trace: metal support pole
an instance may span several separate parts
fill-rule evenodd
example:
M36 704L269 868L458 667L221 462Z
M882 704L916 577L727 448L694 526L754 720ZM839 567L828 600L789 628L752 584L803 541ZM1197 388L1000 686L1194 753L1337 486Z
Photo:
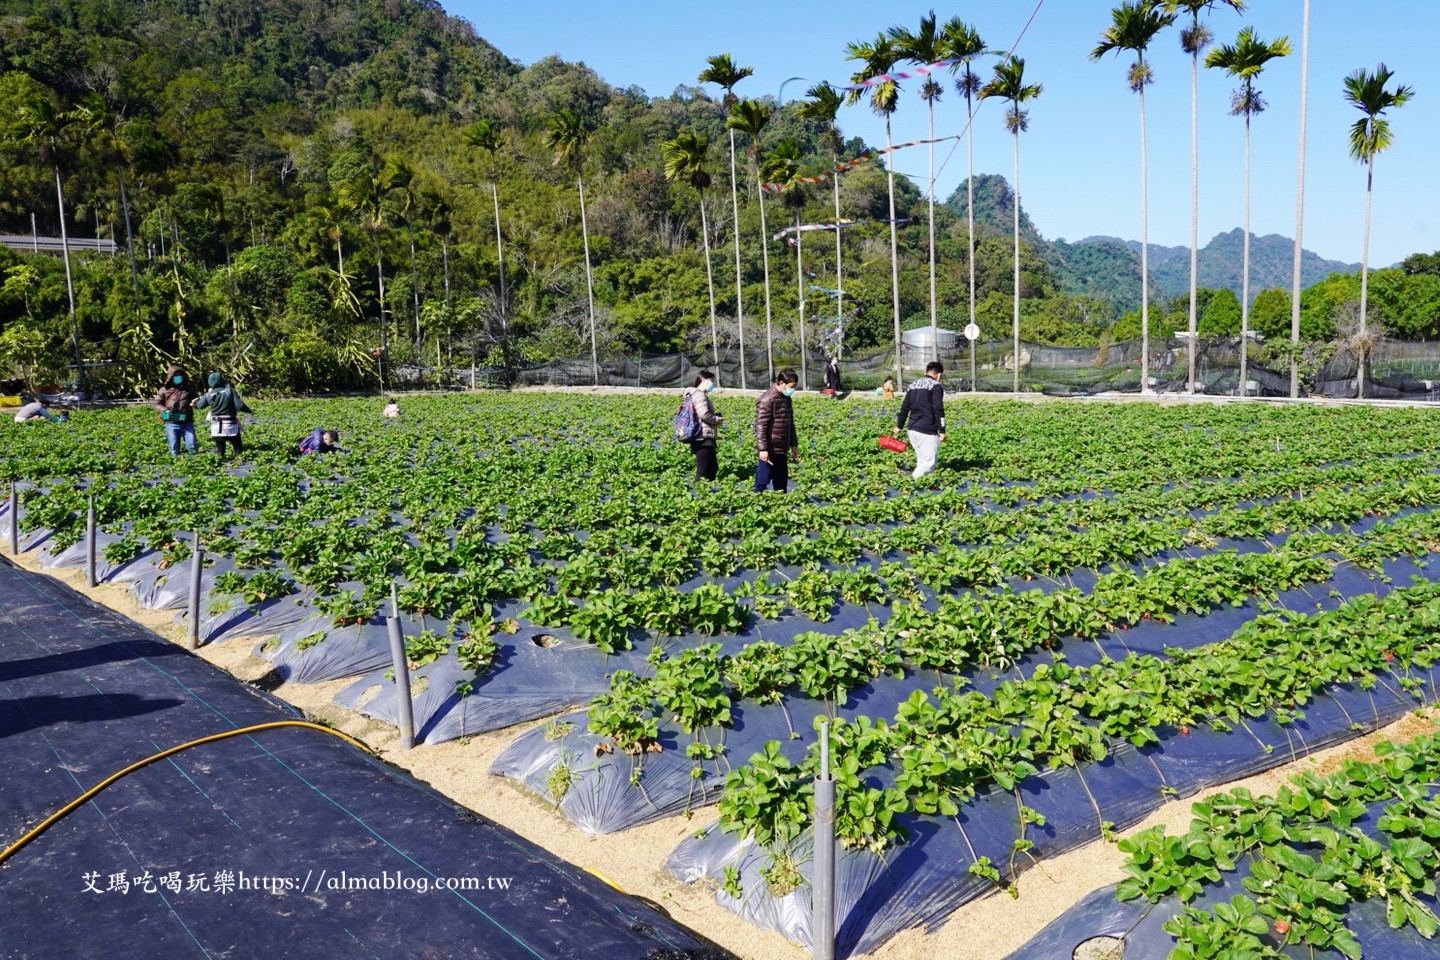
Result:
M815 810L813 832L812 915L811 920L813 960L835 960L835 928L834 905L835 873L835 782L830 772L829 743L829 722L821 722L820 733L821 758L820 773L814 784Z
M976 377L976 353L975 340L970 340L970 381L971 383L970 392L975 393L978 389Z
M96 523L95 500L93 492L89 496L87 511L86 530L86 565L87 585L92 588L97 585L96 538Z
M397 715L401 750L411 750L414 744L414 725L408 666L398 608L398 595L396 585L391 583L391 611L387 623L397 694Z
M18 487L16 481L12 481L9 497L9 545L11 554L15 556L19 555L19 506Z
M192 560L190 574L190 585L188 612L189 620L189 649L197 650L200 642L200 602L204 554L198 530L193 533L192 546Z

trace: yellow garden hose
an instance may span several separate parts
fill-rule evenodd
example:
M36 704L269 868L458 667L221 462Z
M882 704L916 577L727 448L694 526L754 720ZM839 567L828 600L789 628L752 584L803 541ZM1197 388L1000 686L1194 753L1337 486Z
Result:
M0 865L54 824L93 798L106 788L131 773L153 763L193 747L238 736L274 728L297 727L318 730L342 739L366 752L372 752L366 745L343 733L322 725L306 721L284 720L253 725L208 736L169 748L137 762L110 776L47 818L11 845L0 852Z

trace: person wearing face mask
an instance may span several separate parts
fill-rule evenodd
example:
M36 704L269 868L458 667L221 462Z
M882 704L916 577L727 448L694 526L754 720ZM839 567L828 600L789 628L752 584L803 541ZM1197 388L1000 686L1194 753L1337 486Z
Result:
M754 490L760 492L771 486L782 494L788 487L788 467L790 462L799 463L798 440L794 420L792 397L799 379L793 369L786 368L780 371L771 387L762 394L757 404L756 439L759 459Z
M176 364L167 370L165 384L156 395L155 406L165 426L170 455L179 455L182 442L189 453L195 453L197 449L193 408L194 401L199 397L184 369Z
M237 458L243 451L242 430L239 414L252 412L234 386L230 385L219 371L210 373L207 382L210 389L194 402L194 409L209 408L211 425L210 432L218 455L223 461L227 444L231 446Z
M686 395L701 426L701 436L690 443L696 465L695 480L715 481L718 472L717 441L717 428L725 421L716 411L710 396L715 386L715 376L713 372L706 370L700 372L691 388L687 388Z

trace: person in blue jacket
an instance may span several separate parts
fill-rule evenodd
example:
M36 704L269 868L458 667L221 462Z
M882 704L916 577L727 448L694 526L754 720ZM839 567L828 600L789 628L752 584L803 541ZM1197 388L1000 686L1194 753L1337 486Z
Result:
M330 453L338 449L339 436L338 432L330 429L317 428L308 436L299 442L299 451L301 455Z

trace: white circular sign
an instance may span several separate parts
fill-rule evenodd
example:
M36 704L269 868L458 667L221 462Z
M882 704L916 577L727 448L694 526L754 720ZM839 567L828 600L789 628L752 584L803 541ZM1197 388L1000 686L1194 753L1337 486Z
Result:
M980 329L977 324L971 323L964 328L963 333L967 340L974 341L978 340L980 333Z

